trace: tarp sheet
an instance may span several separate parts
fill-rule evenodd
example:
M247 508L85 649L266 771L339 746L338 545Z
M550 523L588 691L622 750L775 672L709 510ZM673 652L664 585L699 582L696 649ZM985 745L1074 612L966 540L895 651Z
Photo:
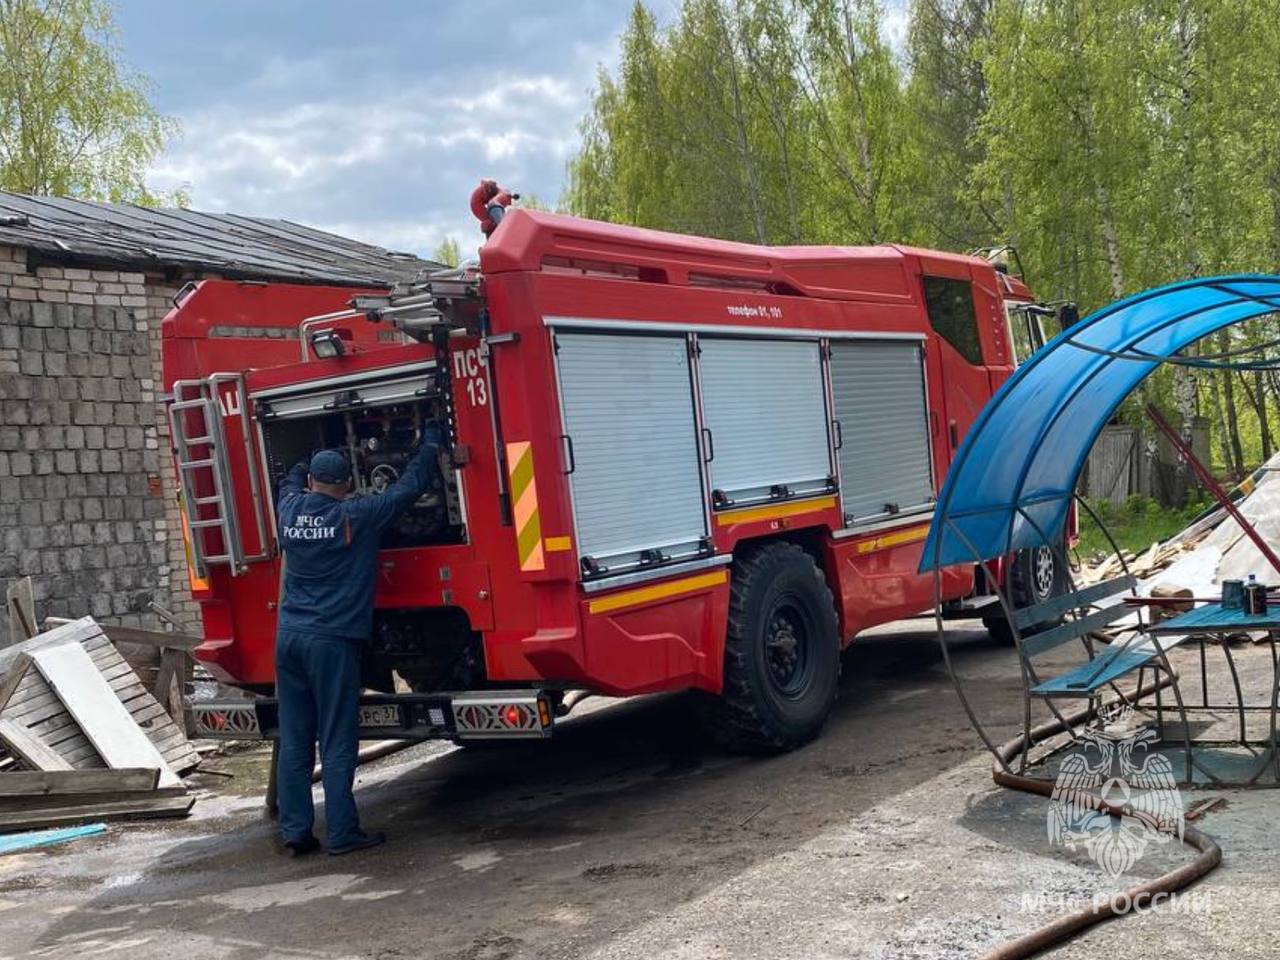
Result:
M1056 539L1061 533L1078 478L1096 437L1126 397L1164 360L1197 340L1224 327L1280 310L1280 276L1235 275L1185 281L1141 293L1098 310L1055 338L1019 368L984 409L956 454L937 502L920 570L989 559Z

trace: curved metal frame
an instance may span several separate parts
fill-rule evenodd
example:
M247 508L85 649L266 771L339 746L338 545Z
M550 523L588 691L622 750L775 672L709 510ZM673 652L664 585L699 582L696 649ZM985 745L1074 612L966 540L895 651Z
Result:
M1008 392L1058 346L1068 345L1090 352L1099 352L1078 341L1078 337L1117 312L1178 291L1206 287L1226 296L1213 304L1200 304L1165 318L1137 334L1129 333L1121 349L1132 350L1149 337L1195 316L1221 310L1230 311L1246 304L1257 305L1252 313L1242 316L1231 316L1186 341L1192 342L1213 331L1247 321L1265 313L1275 312L1280 305L1280 293L1273 296L1259 295L1239 289L1234 284L1266 284L1280 287L1280 277L1264 275L1234 275L1185 281L1142 292L1109 305L1085 318L1077 325L1062 333L1023 364L1003 386L998 396ZM966 442L951 465L948 480L940 494L935 517L945 517L954 489L950 479L966 462L973 448ZM1116 351L1100 351L1113 354L1100 364L1084 372L1082 379L1071 388L1068 399L1078 396L1081 389L1116 361L1139 362L1137 357L1126 356ZM1056 414L1036 432L1037 439L1020 467L1017 491L1021 488L1047 433L1060 416ZM1177 350L1143 357L1141 362L1150 367L1140 382L1159 365L1176 357ZM986 427L996 404L992 402L982 411L969 432L974 437ZM1011 511L1031 505L1031 501L1018 499L1015 503L1002 504L999 509ZM1064 489L1042 500L1070 500L1074 495L1070 489ZM1013 523L1005 534L1007 552L1012 552ZM1105 412L1108 417L1123 402L1123 397ZM1083 463L1082 459L1074 465L1073 476L1078 476ZM969 510L954 516L987 511ZM941 559L941 551L935 551L935 561Z
M1023 735L1016 773L1025 776L1029 763L1032 743L1031 704L1033 699L1041 699L1067 734L1074 740L1079 739L1076 726L1069 722L1052 698L1033 694L1031 689L1041 681L1025 650L1023 633L1016 620L1014 603L1007 586L998 582L989 560L978 556L980 552L959 526L945 519L950 530L971 552L977 565L990 585L1010 627L1019 661L1023 700ZM937 562L942 540L934 538L933 586L935 627L944 664L962 706L974 729L1005 772L1013 773L1008 761L989 736L967 695L951 654L942 613L942 568ZM1168 678L1167 683L1156 685L1156 711L1163 739L1163 709L1158 694L1165 685L1172 688L1183 732L1185 783L1192 783L1195 768L1214 778L1193 760L1189 723L1177 676L1159 639L1152 637L1157 653L1157 660L1138 669L1132 705L1140 705L1143 673L1149 668L1154 675L1163 672ZM1065 543L1053 543L1039 524L1020 507L1014 507L1039 537L1042 545L1052 550L1066 577L1070 595L1078 591L1067 557ZM1102 532L1120 562L1126 576L1137 580L1115 539L1097 512L1083 497L1073 493L1073 498ZM1099 692L1088 695L1083 723L1087 725L1098 717L1103 698ZM1098 658L1095 649L1087 634L1079 637L1090 662ZM1123 644L1122 649L1144 633L1142 611L1137 609L1138 628ZM1113 681L1107 683L1121 701L1130 704L1130 697ZM1064 612L1076 620L1081 618L1080 608L1073 607Z
M1269 292L1280 287L1280 276L1239 275L1189 280L1142 292L1102 308L1061 334L1018 369L978 417L969 434L973 438L987 428L1001 399L1055 348L1068 346L1103 356L1103 361L1082 367L1055 406L1043 411L1047 418L1035 428L1017 466L1016 482L1007 496L1011 502L950 509L958 487L953 482L977 446L965 440L950 467L948 479L940 493L922 569L934 568L935 622L944 663L970 722L1006 772L1009 766L988 735L967 696L948 646L942 612L942 564L945 551L948 565L973 563L982 570L1007 620L1018 653L1024 701L1023 740L1018 771L1026 770L1030 745L1032 688L1041 682L1027 652L1007 584L997 583L989 554L1003 539L1004 555L1016 555L1034 535L1034 546L1052 549L1071 595L1078 592L1064 542L1056 544L1032 514L1036 505L1074 500L1102 531L1128 577L1135 578L1116 541L1093 507L1073 490L1089 451L1076 452L1069 488L1027 498L1022 491L1046 440L1067 409L1093 381L1119 361L1142 364L1135 381L1126 388L1128 374L1113 385L1124 392L1098 421L1094 436L1113 411L1161 364L1181 362L1178 350L1208 334L1280 310L1280 295ZM1182 726L1185 782L1191 783L1198 768L1214 782L1219 779L1194 761L1186 704L1164 643L1147 631L1142 610L1137 608L1138 629L1115 650L1117 655L1140 636L1148 636L1155 655L1138 668L1132 704L1138 707L1145 696L1142 680L1147 669L1168 679L1154 686L1155 710L1160 737L1165 735L1162 689L1170 686ZM1118 344L1105 348L1082 342L1080 338L1108 318L1168 294L1200 288L1222 295L1214 302L1185 302L1155 313L1145 326L1117 328ZM1087 693L1086 724L1096 718L1108 687L1124 702L1131 702L1116 678ZM971 537L958 520L984 514L1000 514L1007 527ZM1276 704L1280 699L1280 662L1273 651L1272 732L1270 743L1279 780L1280 752L1275 742ZM1243 697L1233 657L1223 648L1236 692L1242 743L1246 735ZM1041 697L1069 735L1077 736L1050 697ZM1090 636L1079 636L1090 662L1098 658ZM1159 352L1142 348L1162 333L1166 342ZM1068 508L1061 505L1047 517L1056 527ZM1076 621L1086 615L1083 606L1062 612ZM1199 317L1201 321L1184 330L1177 325ZM975 540L991 541L988 548L977 548ZM1230 361L1234 353L1211 359ZM1205 652L1201 646L1202 676ZM1109 398L1100 401L1098 414Z

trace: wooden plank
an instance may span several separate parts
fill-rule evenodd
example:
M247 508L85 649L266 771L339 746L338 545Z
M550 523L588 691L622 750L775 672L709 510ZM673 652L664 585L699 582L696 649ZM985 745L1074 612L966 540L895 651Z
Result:
M64 713L57 717L28 729L37 730L41 739L59 751L63 752L62 743L78 737L86 743L90 742L79 725L70 714Z
M152 693L175 721L181 721L183 707L180 677L182 673L182 663L187 655L181 651L166 647L162 652L160 666Z
M4 798L0 796L0 816L7 814L33 812L62 807L87 807L91 805L130 802L143 802L184 797L189 795L184 787L170 787L110 792L89 792L41 795L36 794ZM93 770L89 771L70 771L69 776L77 777L119 773L111 770Z
M50 687L49 698L42 697L37 706L20 705L16 710L6 712L6 716L19 720L27 726L31 726L57 716L65 712L65 708ZM147 693L144 687L129 677L123 677L109 682L120 701L126 704L137 701ZM136 708L140 709L142 704L151 701L143 701L135 704ZM117 685L123 689L116 689Z
M38 738L57 753L64 754L75 745L69 741L87 745L89 742L71 716L64 712L56 717L41 723L24 726L29 734Z
M1131 591L1135 583L1134 577L1122 576L1117 578L1094 584L1086 588L1057 596L1035 605L1017 610L1013 614L1014 623L1021 629L1035 624L1054 620L1070 611L1084 608L1118 593Z
M204 641L202 637L178 633L171 633L134 628L116 625L102 624L101 628L105 636L113 642L126 642L188 651L193 650ZM44 623L57 626L75 622L64 618L47 617Z
M21 684L18 691L11 700L8 715L14 718L22 716L56 702L56 697L40 677L41 683L37 685L28 681ZM33 671L30 675L39 676L38 672Z
M5 715L16 716L15 711L21 714L40 707L47 706L49 702L58 703L57 696L46 686L29 685L26 689L14 695ZM142 687L131 673L126 663L111 669L103 676L114 689L125 687L132 681L141 691Z
M126 708L153 742L163 741L158 748L171 769L180 773L198 765L199 757L190 746L181 727L169 720L163 709L132 671L124 657L89 618L82 621L65 621L59 627L76 626L78 631L69 635L65 630L59 635L67 639L77 639L98 668L111 678L108 682ZM25 725L40 737L56 739L58 751L67 755L71 764L77 768L101 766L101 760L38 671L31 670L14 695L25 699L17 708ZM38 647L46 642L47 634L29 642Z
M76 722L60 703L54 706L26 715L11 717L13 719L47 739L53 738L63 728L69 725L76 728ZM131 715L135 711L140 712L144 709L143 704L149 704L154 701L141 699L145 691L138 693L137 699L129 702L135 704L135 710L130 710Z
M77 770L107 768L106 763L91 744L81 736L77 742L60 744L59 753Z
M31 656L36 667L50 684L90 741L110 767L116 768L137 767L159 767L162 787L180 782L148 737L136 724L115 693L98 672L85 650L76 642L36 650Z
M6 712L5 715L29 725L37 723L63 712L61 702L51 689L46 689ZM133 689L125 688L126 697L122 698L122 703L133 699L145 692L140 684L135 684Z
M41 706L28 712L18 712L11 717L29 727L35 727L44 724L58 725L59 721L64 722L69 715L64 705L57 699L55 693L55 699L51 702L43 701ZM47 728L42 728L42 732L47 732Z
M20 686L27 677L31 661L29 656L21 653L16 660L12 663L9 672L0 683L0 713L3 713Z
M174 729L164 731L152 740L154 746L163 754L164 750L179 742L179 738L182 737L181 731Z
M0 798L43 796L69 794L107 794L154 791L158 784L159 771L155 769L127 769L86 770L16 771L0 775Z
M0 813L0 829L11 830L34 829L105 820L121 820L145 818L182 817L188 813L195 801L191 796L180 796L130 800L106 803L91 803L75 806L50 807L45 809L7 813Z
M1182 642L1176 638L1167 638L1160 641L1160 648L1151 639L1143 638L1127 647L1111 647L1094 659L1052 679L1044 681L1032 689L1031 693L1039 696L1072 697L1088 696L1100 688L1139 668L1159 659L1160 649L1168 651Z
M76 735L81 728L70 715L64 712L30 728L37 731L41 737L52 746L57 746L61 741ZM137 715L141 718L134 721L149 735L164 712L157 704L139 710ZM153 710L155 715L150 715Z
M190 652L204 642L203 638L184 634L159 632L112 625L104 625L103 630L108 639L114 642L134 643Z
M10 583L6 592L6 606L8 618L8 635L10 644L20 643L30 639L39 632L35 613L33 584L30 577L26 576Z
M149 729L154 722L167 715L163 707L149 700L143 700L144 690L136 698L142 705L130 710L135 722L145 730ZM130 700L125 704L128 709L134 701Z
M71 770L70 764L25 728L11 720L0 718L0 740L11 753L17 756L29 766L37 770Z
M82 643L96 637L103 644L110 644L93 618L87 617L57 627L22 643L10 645L0 649L0 672L6 672L21 652L29 654L39 649L71 641Z
M69 736L80 735L83 739L83 734L74 719L64 708L55 714L35 722L23 722L27 729L44 740L52 746Z
M184 734L180 729L181 738L169 746L161 748L161 752L171 769L180 772L184 772L194 769L200 762L201 758Z
M1022 642L1022 649L1027 657L1035 657L1055 647L1072 640L1081 638L1097 629L1110 625L1133 614L1133 609L1122 602L1092 612L1078 619L1068 619L1056 626L1024 638Z

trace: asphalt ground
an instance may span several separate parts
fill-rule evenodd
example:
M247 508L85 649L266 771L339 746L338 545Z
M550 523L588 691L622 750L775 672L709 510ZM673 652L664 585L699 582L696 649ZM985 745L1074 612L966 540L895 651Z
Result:
M258 958L543 958L968 957L1047 922L1081 899L1119 889L1085 853L1051 845L1046 836L1046 800L995 787L989 757L960 707L942 663L931 621L910 621L859 639L845 655L838 707L821 739L799 752L763 759L728 755L701 738L688 697L671 696L597 705L564 723L550 742L461 749L425 744L360 769L357 794L366 826L390 833L387 847L346 857L285 858L272 849L273 826L260 811L267 756L261 748L211 758L206 765L227 775L197 775L201 798L186 821L113 825L105 837L0 859L0 957ZM1273 957L1280 928L1280 842L1274 825L1280 794L1272 790L1188 791L1184 799L1227 798L1200 826L1223 842L1225 865L1195 889L1198 898L1105 924L1052 954L1064 957ZM1021 723L1021 679L1014 654L967 624L949 631L956 664L994 739L1012 737ZM1176 843L1151 843L1126 879L1154 876L1192 856ZM1239 652L1260 677L1267 652L1252 647Z

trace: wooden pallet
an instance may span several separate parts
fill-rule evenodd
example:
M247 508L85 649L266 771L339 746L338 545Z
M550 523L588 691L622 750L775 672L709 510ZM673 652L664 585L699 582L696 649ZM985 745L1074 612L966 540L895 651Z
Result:
M9 676L23 663L22 658L39 649L71 641L80 643L133 720L143 731L174 773L187 772L198 764L199 758L186 737L104 634L101 627L90 618L83 618L57 627L28 641L0 650L0 673ZM0 713L0 720L12 722L43 743L62 758L73 769L100 769L107 765L48 683L37 670L26 668Z

